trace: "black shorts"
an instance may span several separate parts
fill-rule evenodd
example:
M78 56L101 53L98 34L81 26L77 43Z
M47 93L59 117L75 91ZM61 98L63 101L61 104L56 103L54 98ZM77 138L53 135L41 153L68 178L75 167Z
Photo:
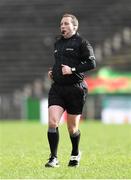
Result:
M72 85L59 85L55 83L53 83L49 92L48 102L48 106L54 105L58 105L64 108L67 112L67 113L72 114L82 114L83 105L84 105L86 99L87 93L87 89L84 83L83 82Z

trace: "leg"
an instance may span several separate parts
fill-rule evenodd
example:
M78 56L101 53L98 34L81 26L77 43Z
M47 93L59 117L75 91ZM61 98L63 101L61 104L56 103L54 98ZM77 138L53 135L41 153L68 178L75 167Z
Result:
M49 144L50 146L51 156L57 157L57 149L59 141L59 133L58 128L59 122L64 111L64 109L62 107L55 105L51 106L49 108L49 119L48 138Z
M72 151L71 155L75 155L74 156L78 155L79 151L79 148L78 150L79 146L80 136L80 132L78 128L79 128L79 124L80 118L81 115L75 115L67 114L67 122L68 130L69 132L72 145Z
M71 156L68 166L73 167L75 167L79 166L79 163L81 156L79 149L80 133L79 129L77 128L79 127L80 115L73 115L69 114L67 115L68 119L67 122L69 134L70 134L70 137L72 145L72 149Z
M66 108L68 113L67 118L68 132L69 130L70 137L72 144L72 151L71 155L78 155L79 151L79 144L80 138L79 123L83 108L86 98L87 93L87 89L85 88L83 83L81 83L70 87L69 92L70 90L68 97L69 97L66 102Z
M49 107L49 118L48 131L47 135L48 133L48 140L50 148L51 155L50 156L49 161L44 165L47 167L58 167L57 152L58 145L59 141L59 133L58 128L59 122L64 111L65 110L61 107L56 105L53 105Z

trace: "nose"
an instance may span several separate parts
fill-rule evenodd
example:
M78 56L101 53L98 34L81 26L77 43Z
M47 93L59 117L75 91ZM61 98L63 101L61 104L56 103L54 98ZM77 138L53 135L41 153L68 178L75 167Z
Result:
M61 25L61 28L64 28L65 26L63 22Z
M61 25L61 29L64 29L64 27L65 26Z

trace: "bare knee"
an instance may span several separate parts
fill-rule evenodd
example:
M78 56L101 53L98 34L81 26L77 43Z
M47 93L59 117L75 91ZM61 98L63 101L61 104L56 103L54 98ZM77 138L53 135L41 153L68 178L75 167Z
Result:
M62 107L55 105L51 105L53 106L50 106L48 111L49 113L49 123L48 121L49 128L57 128L59 124L60 120L64 110L63 109Z
M69 134L73 134L77 132L78 131L78 127L76 126L68 126L68 130Z
M58 125L58 121L54 119L50 119L49 122L49 128L57 128L59 124Z
M67 114L67 124L69 133L72 134L76 133L78 131L79 127L80 115L75 115Z

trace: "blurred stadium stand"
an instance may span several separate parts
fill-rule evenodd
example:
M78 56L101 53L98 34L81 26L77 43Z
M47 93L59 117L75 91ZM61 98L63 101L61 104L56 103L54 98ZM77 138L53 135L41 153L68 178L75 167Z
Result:
M78 17L80 24L80 33L89 40L94 47L97 59L98 68L107 65L113 68L122 70L130 71L131 63L131 1L129 0L82 0L69 0L71 1L57 0L53 1L47 0L1 0L0 3L0 95L7 95L12 94L16 91L23 89L28 93L31 93L28 87L32 86L38 79L38 82L42 80L44 85L45 91L49 87L47 78L46 76L48 68L53 65L53 44L55 36L59 34L59 24L61 16L65 13L73 13Z

